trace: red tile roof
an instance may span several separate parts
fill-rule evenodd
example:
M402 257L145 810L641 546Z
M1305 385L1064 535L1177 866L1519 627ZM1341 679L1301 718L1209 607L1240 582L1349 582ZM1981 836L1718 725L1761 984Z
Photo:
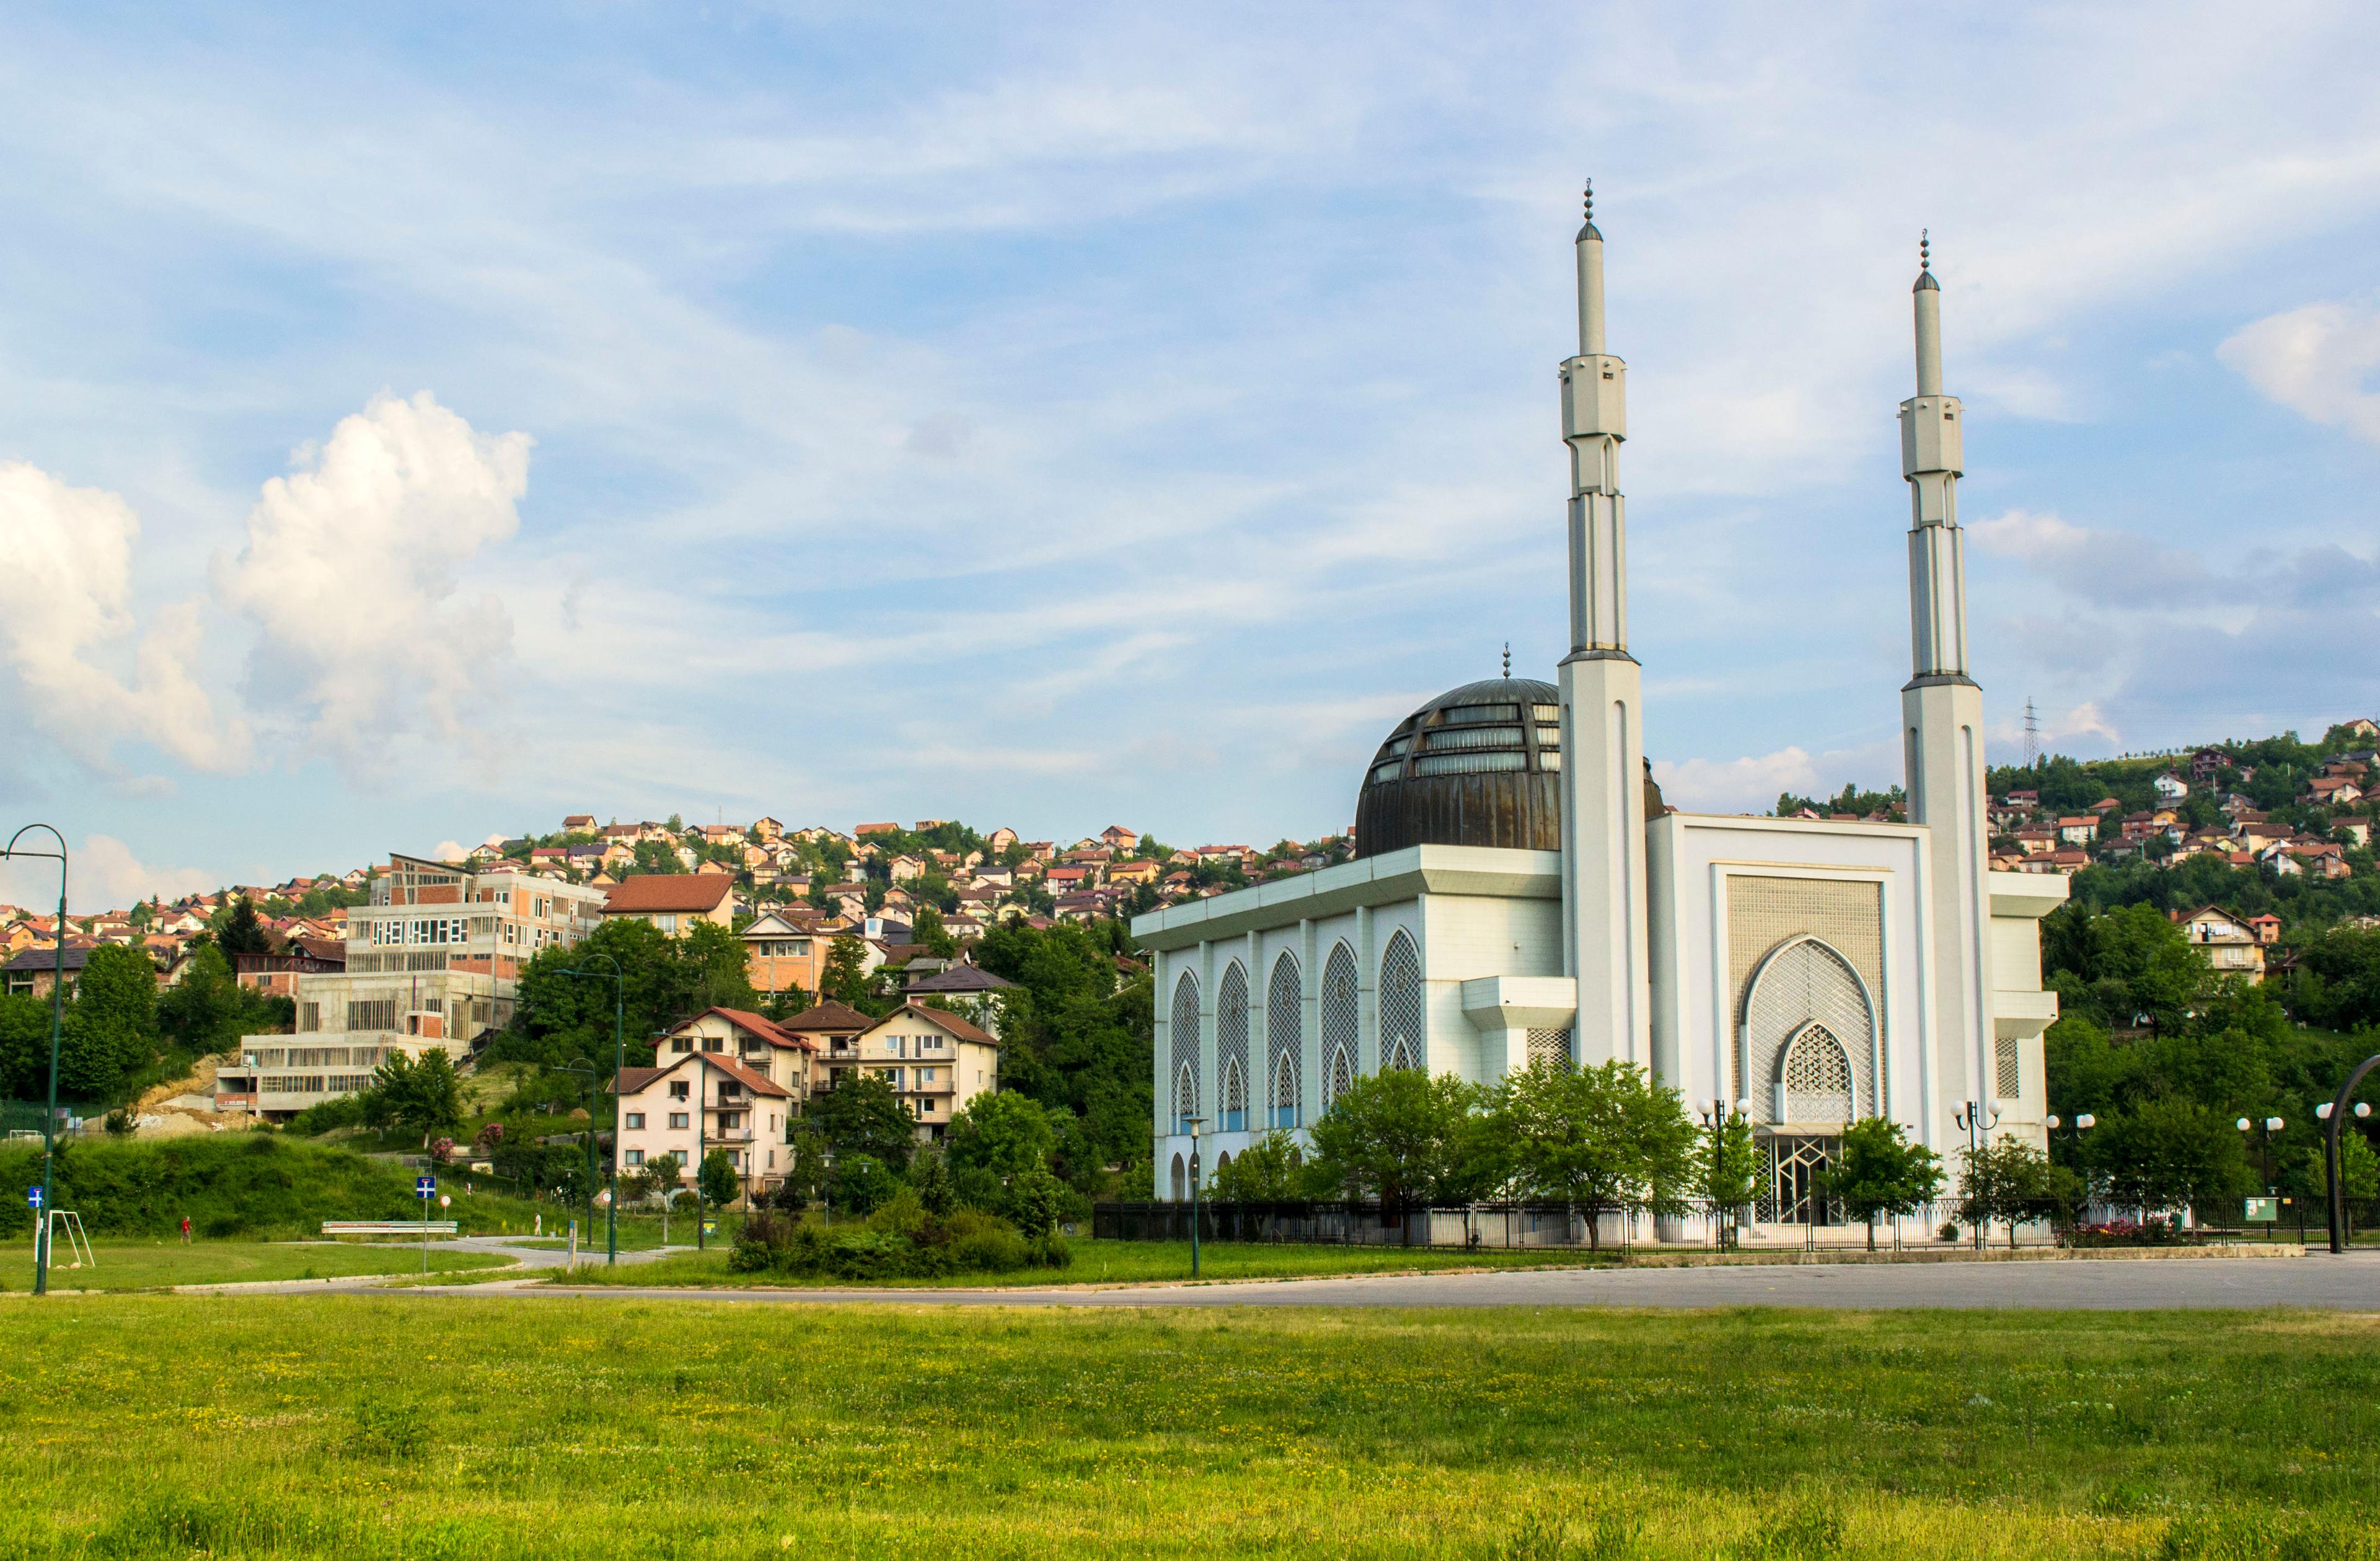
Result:
M727 875L713 873L641 874L629 877L610 889L605 908L606 913L686 912L694 913L714 911L732 895L733 882Z

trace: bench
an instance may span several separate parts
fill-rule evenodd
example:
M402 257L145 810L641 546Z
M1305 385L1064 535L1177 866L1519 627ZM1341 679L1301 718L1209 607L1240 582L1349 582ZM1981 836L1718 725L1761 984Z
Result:
M426 1222L413 1221L323 1221L321 1233L327 1237L354 1236L389 1236L419 1237L430 1235L453 1236L457 1233L457 1222L450 1220Z

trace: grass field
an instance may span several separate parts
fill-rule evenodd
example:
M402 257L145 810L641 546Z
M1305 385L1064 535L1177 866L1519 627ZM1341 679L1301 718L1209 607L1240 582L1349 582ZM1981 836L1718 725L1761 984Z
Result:
M1201 1278L1211 1280L1296 1277L1359 1274L1490 1268L1578 1267L1590 1260L1578 1250L1523 1251L1348 1247L1328 1245L1206 1243L1202 1250ZM872 1287L1033 1287L1054 1285L1181 1281L1190 1276L1189 1243L1077 1239L1068 1242L1075 1260L1065 1270L1036 1269L1003 1274L971 1274L934 1279L870 1281ZM846 1281L793 1279L781 1274L732 1274L725 1264L731 1243L713 1237L710 1250L615 1269L601 1269L591 1280L583 1269L573 1284L837 1287ZM691 1238L673 1230L679 1242Z
M129 1297L0 1301L0 1455L12 1472L0 1549L10 1555L366 1555L419 1557L1023 1556L1736 1556L2369 1555L2380 1482L2380 1320L2301 1314L988 1311L880 1308L703 1308L642 1301Z
M77 1269L65 1266L71 1257L62 1238L53 1254L51 1289L135 1289L175 1286L319 1278L381 1274L419 1274L422 1263L419 1246L203 1240L185 1246L176 1241L101 1239L92 1243L94 1265ZM30 1292L34 1278L31 1241L23 1238L0 1246L0 1286L11 1292ZM496 1254L448 1250L433 1242L429 1256L432 1274L504 1265L509 1261Z

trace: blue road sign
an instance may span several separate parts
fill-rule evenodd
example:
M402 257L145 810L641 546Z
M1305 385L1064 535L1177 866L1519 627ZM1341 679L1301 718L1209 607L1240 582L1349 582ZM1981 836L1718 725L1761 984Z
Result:
M43 1204L43 1192L40 1187L28 1189L27 1201L29 1208L39 1210Z
M422 1176L417 1178L417 1195L426 1199L435 1194L436 1188L435 1177Z

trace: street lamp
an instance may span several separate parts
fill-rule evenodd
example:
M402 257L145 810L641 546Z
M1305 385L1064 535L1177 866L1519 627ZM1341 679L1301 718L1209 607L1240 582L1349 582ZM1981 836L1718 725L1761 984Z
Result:
M616 1179L618 1151L618 1095L621 1075L625 1068L624 977L618 959L609 954L598 951L589 955L587 959L603 958L613 967L610 973L568 967L557 972L565 976L613 980L615 989L615 1070L613 1076L615 1142L611 1185L613 1195L607 1203L607 1264L617 1264L617 1210ZM590 1081L589 1145L590 1179L593 1174L594 1116L595 1098Z
M1200 1213L1200 1136L1205 1118L1198 1116L1191 1116L1184 1119L1191 1139L1191 1152L1189 1168L1193 1218L1191 1234L1192 1258L1192 1278L1198 1278L1200 1272L1201 1254L1199 1235Z
M1986 1102L1971 1100L1963 1103L1954 1113L1954 1122L1968 1134L1970 1165L1978 1148L1979 1135L1986 1135L1997 1126L2000 1113ZM1975 1226L1975 1247L1980 1252L1985 1245L1984 1219L1974 1219L1970 1222Z
M2362 1061L2350 1074L2333 1101L2317 1105L2317 1117L2326 1126L2324 1139L2327 1189L2329 1250L2336 1255L2344 1251L2344 1208L2340 1136L2346 1104L2366 1074L2380 1064L2380 1055ZM2356 1102L2352 1113L2359 1119L2370 1116L2370 1103Z
M1723 1147L1725 1131L1730 1118L1749 1118L1753 1103L1747 1098L1735 1100L1730 1113L1730 1103L1719 1097L1698 1104L1697 1109L1701 1121L1713 1135L1713 1165L1717 1165ZM1737 1210L1721 1210L1714 1207L1713 1213L1717 1223L1719 1246L1723 1250L1730 1245L1730 1233Z
M0 860L21 857L56 860L60 865L60 890L54 933L55 956L47 1107L43 1121L43 1163L41 1206L36 1213L34 1294L45 1294L50 1245L50 1213L53 1202L53 1175L65 964L64 959L67 921L67 848L57 829L42 823L21 827L0 850ZM58 842L56 852L18 848L17 841L32 830L47 830Z

